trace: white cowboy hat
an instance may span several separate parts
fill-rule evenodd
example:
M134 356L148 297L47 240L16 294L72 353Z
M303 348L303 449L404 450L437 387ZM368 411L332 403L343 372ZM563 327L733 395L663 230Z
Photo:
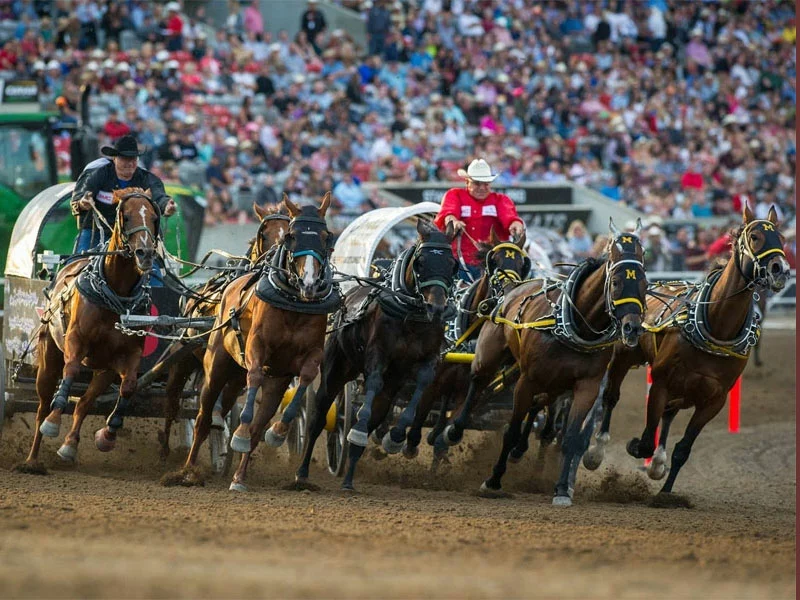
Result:
M469 165L466 171L463 169L458 169L457 173L459 177L467 178L479 182L491 182L498 177L498 174L493 174L490 165L483 159L479 158L472 161Z

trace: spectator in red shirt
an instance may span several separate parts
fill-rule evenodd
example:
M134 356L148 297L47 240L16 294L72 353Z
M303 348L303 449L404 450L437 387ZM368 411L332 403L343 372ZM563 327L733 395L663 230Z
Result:
M683 175L681 179L681 186L683 189L692 188L702 190L704 187L704 182L702 170L702 165L698 164L693 164Z
M125 123L119 120L117 111L110 111L108 120L103 128L103 132L113 141L131 133L130 127Z
M183 28L183 21L179 15L180 7L179 2L169 2L166 7L168 14L166 25L169 38L167 44L167 49L171 52L181 51L183 48L183 40L182 36Z
M464 280L473 280L480 276L482 266L477 257L478 250L474 244L489 241L493 227L499 239L518 238L526 230L513 202L508 196L490 191L491 183L499 174L493 174L489 164L484 159L480 158L472 161L466 170L459 169L457 174L466 180L466 188L452 188L445 193L440 210L434 222L443 232L451 222L457 233L462 231L464 235L457 235L453 242L453 251L462 266L459 275Z

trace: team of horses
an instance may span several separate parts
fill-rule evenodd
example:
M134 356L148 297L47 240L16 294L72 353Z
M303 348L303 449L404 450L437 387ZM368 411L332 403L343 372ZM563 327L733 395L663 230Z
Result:
M182 470L164 476L164 484L198 485L205 481L197 456L213 425L214 406L220 399L223 417L245 393L241 422L231 436L231 448L242 456L229 488L244 492L248 466L259 441L280 447L313 381L320 381L311 405L308 439L294 485L301 490L316 487L309 480L310 461L330 408L347 383L363 377L364 396L347 437L349 448L343 488L353 490L356 467L371 437L388 453L416 458L424 424L437 404L439 413L428 439L437 462L460 440L498 374L514 373L513 406L497 462L478 492L485 496L503 496L501 482L509 460L515 462L525 453L533 421L542 410L551 418L565 394L572 395L561 439L561 468L552 504L570 506L579 462L591 469L599 467L610 439L610 420L628 369L647 362L652 366L653 380L645 430L626 447L632 457L653 459L648 474L656 480L668 475L662 491L669 494L699 432L720 410L759 335L754 306L766 289L781 290L790 274L774 209L761 221L745 206L742 225L734 237L731 261L698 284L647 285L639 223L634 231L620 231L611 221L609 241L602 258L582 260L567 277L528 279L531 263L524 251L525 239L501 240L494 235L479 249L485 273L465 291L457 285L458 263L451 252L454 230L440 231L424 218L417 219L417 241L377 275L340 296L330 263L334 237L325 220L331 199L327 193L318 206L297 206L285 196L278 210L255 209L262 222L239 270L214 277L183 302L183 315L216 317L206 342L187 347L168 373L165 426L160 436L163 458L169 453L170 428L178 413L182 391L190 375L202 368L203 378L192 446ZM125 335L115 327L121 314L147 309L147 282L160 241L160 214L147 189L115 191L116 217L109 243L92 257L75 259L57 274L39 336L36 386L39 403L31 452L20 470L43 472L38 456L43 437L57 437L72 385L82 366L92 370L92 381L75 406L72 427L57 453L64 461L76 461L81 425L94 399L119 379L119 398L104 427L94 434L98 450L111 451L135 390L144 338ZM692 407L696 410L666 469L666 439L677 410ZM449 349L466 345L475 353L470 365L443 361ZM602 421L596 436L594 414L602 401ZM401 399L406 402L394 422L392 407ZM292 399L273 423L286 393ZM454 322L458 340L446 337Z

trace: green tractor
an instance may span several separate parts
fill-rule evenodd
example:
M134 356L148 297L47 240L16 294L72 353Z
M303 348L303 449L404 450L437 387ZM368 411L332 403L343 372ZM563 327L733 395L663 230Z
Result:
M71 139L70 146L71 172L59 177L54 140L63 127L58 124L58 114L42 110L38 102L38 87L36 81L18 80L4 82L0 79L0 266L5 267L13 228L22 210L31 199L44 190L59 183L77 179L86 164L99 157L97 137L88 127L88 86L83 87L81 102L82 123L70 128ZM174 255L189 261L194 259L202 230L205 201L201 191L182 185L165 182L166 192L176 201L178 213L168 220L164 236L166 248ZM55 254L66 255L71 253L77 230L76 221L66 208L57 221L47 223L46 234L41 241ZM2 289L0 289L0 305L2 302Z

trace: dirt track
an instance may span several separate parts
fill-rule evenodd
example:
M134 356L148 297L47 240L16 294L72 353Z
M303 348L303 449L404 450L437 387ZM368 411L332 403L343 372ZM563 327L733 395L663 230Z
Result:
M213 479L203 488L162 488L158 476L180 465L182 456L173 456L166 466L158 462L155 422L129 419L130 432L111 455L102 455L93 448L91 435L100 420L87 421L77 468L65 469L54 454L59 442L46 441L42 455L51 472L46 478L10 472L9 468L27 454L33 415L18 416L5 427L0 447L0 588L2 597L456 597L716 597L795 597L795 331L766 331L762 369L749 365L745 375L741 434L728 435L724 412L702 434L675 487L695 504L693 509L653 509L646 501L658 488L624 452L625 441L642 432L644 372L630 374L614 421L611 452L598 473L579 470L575 506L568 510L550 507L550 474L557 459L551 453L543 463L535 461L536 445L521 465L511 465L504 483L513 500L484 500L473 495L497 455L497 436L474 434L457 454L452 469L433 479L427 472L427 453L411 463L399 456L380 461L365 459L356 482L361 492L352 496L338 491L338 483L318 465L311 474L324 489L316 493L284 491L295 470L284 452L260 448L247 495L228 493L227 480ZM673 428L672 444L678 440L689 414L681 414Z

